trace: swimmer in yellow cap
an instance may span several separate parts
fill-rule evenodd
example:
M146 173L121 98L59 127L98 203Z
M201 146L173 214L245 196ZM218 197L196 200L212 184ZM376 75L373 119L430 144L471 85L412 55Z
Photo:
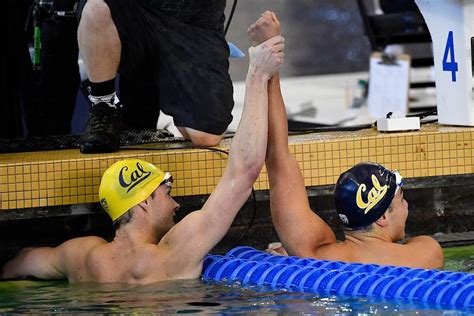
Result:
M379 165L370 163L361 163L342 174L336 186L335 194L337 210L344 224L346 238L344 242L338 243L332 230L322 219L311 210L303 178L297 162L288 150L288 127L284 103L280 89L278 72L269 81L269 133L266 164L270 185L270 200L272 220L279 236L283 247L278 244L271 244L271 250L285 254L322 259L428 268L439 268L443 266L443 255L440 246L432 237L420 236L410 239L403 244L394 243L405 237L404 229L408 213L408 203L403 199L402 180L400 175ZM272 12L266 12L248 31L253 44L258 45L269 38L280 35L280 26L277 18Z
M219 183L201 210L190 213L176 225L173 218L180 205L170 196L172 180L170 175L150 163L136 159L123 160L114 164L104 173L99 191L101 204L115 223L116 235L112 243L98 237L86 237L69 240L54 248L45 247L25 249L3 267L3 278L30 276L45 279L57 279L66 278L71 282L120 282L134 284L143 284L166 280L196 278L200 276L204 258L227 232L238 212L250 195L252 187L264 164L268 126L267 118L268 112L267 88L269 78L279 69L283 61L284 39L276 35L261 45L249 49L250 64L246 82L245 104L239 126L232 142L227 166Z

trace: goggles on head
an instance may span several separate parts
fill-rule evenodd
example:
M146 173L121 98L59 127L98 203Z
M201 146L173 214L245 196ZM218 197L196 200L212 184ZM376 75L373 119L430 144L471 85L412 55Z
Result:
M397 194L399 190L403 187L405 183L403 178L398 171L399 170L394 170L392 171L395 176L396 183L397 187L395 193L396 194Z
M173 178L171 174L172 173L166 172L165 171L165 175L163 180L160 184L160 185L164 185L163 184L169 187L171 187L173 182L174 182Z

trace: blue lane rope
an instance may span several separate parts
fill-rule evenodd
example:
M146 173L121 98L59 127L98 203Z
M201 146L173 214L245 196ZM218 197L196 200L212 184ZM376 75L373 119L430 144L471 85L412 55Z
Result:
M210 255L206 257L202 274L202 279L223 282L238 282L244 286L262 286L274 289L283 289L313 293L324 293L407 300L420 301L442 305L448 305L463 308L474 308L474 274L436 270L416 269L406 267L386 266L372 264L350 263L273 255L248 247L238 247L231 250L224 256Z

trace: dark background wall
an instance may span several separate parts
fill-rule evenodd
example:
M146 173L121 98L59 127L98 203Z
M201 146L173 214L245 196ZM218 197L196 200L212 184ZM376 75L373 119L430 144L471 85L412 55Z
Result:
M246 32L250 25L257 20L264 11L269 10L276 12L281 22L283 34L286 40L286 60L282 72L282 76L295 76L363 71L368 70L368 63L370 52L369 42L365 35L362 20L355 0L239 0L227 36L227 40L234 43L246 53L250 44ZM248 63L248 58L242 59L232 59L230 71L233 80L244 80ZM227 0L226 16L228 17L234 0Z

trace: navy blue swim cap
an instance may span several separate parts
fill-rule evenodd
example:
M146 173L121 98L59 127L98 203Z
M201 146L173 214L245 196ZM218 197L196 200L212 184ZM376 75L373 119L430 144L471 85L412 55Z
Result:
M336 209L345 227L356 230L370 225L379 219L386 211L390 205L396 192L397 187L402 185L402 177L396 172L387 169L381 165L368 162L364 162L356 165L340 175L335 188L335 203Z

